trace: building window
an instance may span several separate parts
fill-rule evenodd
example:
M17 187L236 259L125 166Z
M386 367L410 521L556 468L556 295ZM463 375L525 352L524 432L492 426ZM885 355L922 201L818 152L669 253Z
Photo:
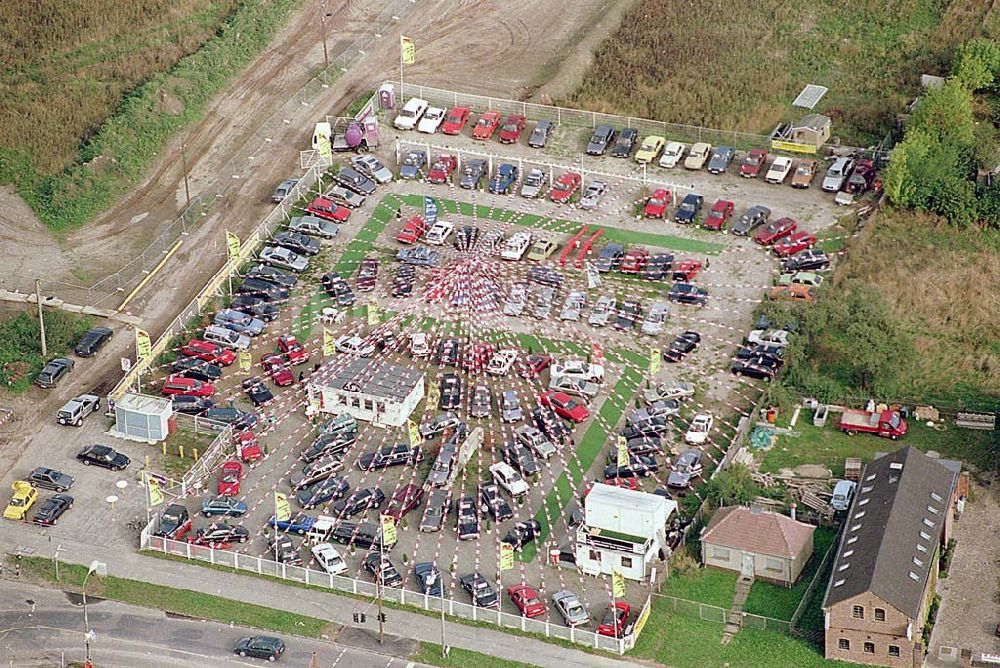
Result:
M880 608L875 608L874 613L874 620L878 622L882 622L886 621L885 610Z
M374 403L372 399L365 399L364 404L364 406L365 410L370 412L374 410Z
M899 646L889 645L888 648L888 655L891 657L900 657L900 650Z
M621 556L621 566L624 568L632 568L633 564L633 561L631 557L627 557Z
M598 563L602 561L601 554L598 550L589 550L589 559Z
M779 559L767 558L765 564L765 569L768 571L780 573L783 572L783 561Z
M864 608L856 604L853 608L852 614L853 618L864 619Z
M728 549L716 547L710 547L711 553L711 557L718 560L723 561L729 561L730 557L730 552Z
M838 640L838 649L848 651L850 650L850 640L842 638Z
M875 647L874 643L870 642L864 642L864 653L869 654L875 654Z

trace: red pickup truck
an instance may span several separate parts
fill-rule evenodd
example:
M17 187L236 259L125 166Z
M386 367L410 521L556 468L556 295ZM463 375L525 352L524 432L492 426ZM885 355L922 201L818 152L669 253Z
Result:
M880 413L861 410L846 409L843 413L839 425L841 430L852 436L860 432L872 433L880 437L896 440L905 435L908 429L907 424L898 412L886 409Z

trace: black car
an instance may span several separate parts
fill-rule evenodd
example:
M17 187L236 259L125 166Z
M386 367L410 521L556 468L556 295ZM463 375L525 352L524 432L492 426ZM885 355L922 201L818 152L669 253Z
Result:
M440 409L445 411L458 408L461 404L462 394L462 384L458 375L451 373L447 373L441 376L439 384L440 397L439 404Z
M639 276L646 280L663 280L672 270L674 259L674 255L668 253L666 254L657 254L652 257Z
M456 502L455 506L456 522L455 527L459 540L469 540L478 539L480 535L480 522L476 499L471 496L463 496Z
M513 518L513 512L510 506L505 499L501 496L499 488L496 483L488 482L479 483L479 496L481 505L493 518L495 522L500 522Z
M464 251L473 249L478 241L480 234L479 228L475 226L463 226L456 231L453 244L456 249Z
M779 362L783 361L784 348L780 346L763 344L755 345L743 345L738 348L735 355L736 359L749 359L763 356L772 358Z
M99 466L114 471L120 471L125 469L130 463L130 459L126 456L117 452L110 447L102 445L91 445L84 448L77 454L76 458L81 461L85 466L94 465Z
M333 511L337 517L341 518L348 517L365 512L373 508L378 508L385 502L386 498L384 493L379 487L370 487L357 490L348 497L336 503L333 507Z
M633 329L636 323L642 316L643 310L641 304L635 301L624 301L617 314L614 325L616 329L624 331L629 331Z
M686 283L677 283L672 286L668 294L668 299L673 302L703 306L707 303L708 297L708 291L692 284Z
M362 454L357 461L359 469L368 471L403 465L414 465L421 461L423 454L420 446L411 447L407 442L395 445L385 446L376 451Z
M274 556L274 560L280 563L297 566L302 566L302 560L300 555L289 536L283 534L279 534L269 538L268 543L269 552Z
M66 358L55 358L47 363L41 371L35 381L38 386L46 389L55 387L62 379L62 378L72 370L75 364L73 360Z
M227 406L211 406L201 415L206 419L219 425L218 427L214 427L209 423L209 428L215 428L219 431L223 430L225 425L232 425L234 430L237 432L251 428L256 425L259 419L256 413L245 411L234 406L231 405Z
M245 277L259 279L278 286L288 289L295 288L299 280L296 275L278 268L263 264L259 264L246 272Z
M318 240L308 235L300 233L288 231L284 231L274 236L273 242L300 255L313 256L318 254L321 249L321 245Z
M190 515L186 507L180 504L170 504L164 510L161 515L154 535L164 537L171 539L179 539L184 533L190 529L191 525Z
M541 431L551 440L557 443L562 443L570 436L571 430L555 413L550 406L539 406L531 411L532 420L535 426Z
M460 577L461 586L470 593L474 606L486 608L500 608L500 599L497 591L493 584L488 580L479 572L475 572Z
M621 437L625 438L627 442L642 438L653 436L657 436L669 430L669 421L661 417L659 418L652 418L642 421L628 424L620 433Z
M258 407L272 400L274 396L270 389L266 386L263 380L258 377L252 377L242 381L242 388L255 407Z
M460 358L461 352L461 343L459 339L453 337L449 337L441 340L438 345L437 354L437 362L439 366L456 366Z
M365 556L363 563L365 570L369 572L376 581L381 580L382 587L400 587L403 583L403 579L397 568L388 558L383 556L376 552L372 552Z
M425 594L432 597L443 597L446 593L443 588L443 579L439 570L432 562L422 562L414 564L414 573L420 587L421 593Z
M324 274L321 278L321 284L329 296L331 296L338 306L350 306L355 303L356 297L348 284L340 275L335 272L331 272Z
M478 187L488 169L488 164L486 160L480 159L473 159L466 162L459 180L459 186L465 189L473 189Z
M355 546L360 549L379 549L381 545L381 533L376 525L368 522L357 523L340 521L331 533L331 538L342 544ZM386 545L385 549L389 549L393 545Z
M414 282L412 278L395 277L390 287L390 294L394 297L406 297L412 295Z
M307 510L315 508L332 500L342 498L350 488L349 482L342 476L332 476L313 484L299 491L296 496L296 500L302 508Z
M282 655L285 650L285 645L283 641L275 637L260 635L240 639L236 644L234 648L234 652L241 657L249 657L265 659L270 661L274 661Z
M755 358L733 360L730 369L731 373L769 382L774 378L780 367L775 365L775 361L771 358L762 356Z
M201 545L210 545L222 543L246 543L249 539L249 532L247 528L242 526L234 526L220 522L198 529L194 537L188 539L193 543Z
M503 448L503 458L524 476L529 478L541 472L541 468L532 452L528 447L518 444L509 444Z
M89 357L98 352L101 347L113 336L113 330L107 327L94 327L85 333L75 347L73 352L80 357Z
M307 449L302 452L301 457L305 462L312 462L324 456L340 454L346 451L357 439L357 429L342 432L330 433L326 433L319 435Z
M73 477L60 471L45 467L36 467L29 475L27 479L30 484L34 487L49 489L59 492L65 492L72 488L75 481Z
M635 455L630 454L628 465L624 467L619 467L616 461L604 468L603 472L605 480L610 479L636 477L646 477L653 474L659 467L651 456Z
M625 252L624 245L616 243L611 243L604 246L601 250L595 263L596 268L600 273L605 273L617 270L621 267Z
M587 155L597 156L604 155L616 136L616 132L612 126L608 124L602 124L596 128L589 141L586 150Z
M692 331L686 331L677 336L667 349L663 351L662 356L663 360L673 363L679 362L688 354L694 351L699 345L701 338L699 333Z
M521 522L517 522L503 538L502 542L510 544L517 550L520 550L523 546L532 541L541 534L541 527L539 522L535 520L528 520Z
M693 224L696 220L704 204L704 200L703 196L689 192L683 199L675 212L674 221L679 224Z
M539 120L530 135L527 142L530 147L537 148L541 148L545 147L548 137L552 131L553 125L552 121L548 120Z
M628 158L631 154L639 137L639 133L637 129L633 128L623 128L620 132L617 140L611 151L611 157Z
M742 236L747 236L752 231L758 227L766 223L771 214L771 210L767 207L759 205L755 205L746 211L735 223L730 226L730 232L735 235Z
M527 280L541 285L545 285L557 288L561 287L563 280L563 274L554 268L543 266L537 266L529 269L527 276Z
M809 249L797 253L783 260L782 265L782 270L786 272L803 271L813 271L825 269L829 267L831 263L830 257L823 250Z
M626 440L626 448L631 455L638 455L655 456L663 454L662 439L658 434L642 434ZM615 460L617 452L612 452L610 459Z
M46 500L36 513L32 520L33 523L44 526L51 526L56 525L59 518L68 510L72 507L74 500L71 496L64 494L57 494Z
M341 185L359 194L367 196L371 195L376 191L377 185L374 181L351 167L342 167L334 177L334 180Z
M237 293L252 296L270 303L285 301L289 298L289 293L287 289L263 279L251 277L246 277L236 289Z
M193 357L188 357L177 360L171 364L171 370L176 373L182 376L205 382L212 383L220 379L222 375L222 370L221 366Z
M711 156L708 163L707 170L713 174L723 174L735 157L735 149L731 147L716 147L712 152Z
M272 304L262 299L249 295L241 294L235 296L230 304L230 308L242 311L267 322L277 319L280 314L280 309L276 304Z

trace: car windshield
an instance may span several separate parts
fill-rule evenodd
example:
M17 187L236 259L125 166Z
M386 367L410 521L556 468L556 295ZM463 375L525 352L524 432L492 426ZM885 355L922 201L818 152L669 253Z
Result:
M680 205L679 209L686 211L693 211L695 208L694 204L689 202L685 202Z
M509 132L513 132L517 130L518 126L516 123L508 123L503 126L503 130Z
M461 121L462 117L462 113L453 113L447 116L447 121L451 123L457 123Z
M567 181L560 180L555 184L554 189L560 191L566 191L570 190L571 186Z
M484 126L488 126L492 124L492 119L491 119L484 117L479 119L479 120L476 125Z

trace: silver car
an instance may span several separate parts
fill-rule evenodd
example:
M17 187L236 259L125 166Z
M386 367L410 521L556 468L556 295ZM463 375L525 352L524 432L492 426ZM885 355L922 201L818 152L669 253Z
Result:
M844 183L851 175L854 169L855 164L853 159L845 157L841 157L836 159L827 172L822 182L822 190L828 192L835 192L840 190Z
M539 288L534 294L532 315L536 318L541 319L547 318L551 315L555 294L554 288L546 286L539 286Z
M237 310L227 308L220 311L213 317L213 324L225 327L241 334L245 334L249 336L258 336L264 331L265 325L263 321L254 317Z
M351 165L357 170L380 184L390 183L393 179L393 174L378 158L369 154L370 155L360 155L351 159Z
M565 621L566 625L572 627L583 626L590 623L590 618L586 608L575 594L569 591L561 590L552 595L553 605Z
M584 291L572 291L567 297L559 316L561 320L579 321L581 317L583 308L586 306L587 298L587 293Z
M669 314L669 305L664 302L654 302L642 323L641 330L642 334L654 336L658 335L662 332L664 323L667 321Z
M260 253L259 260L264 264L269 266L287 269L297 273L307 270L309 260L284 247L269 246L264 248Z
M366 200L365 196L354 191L342 185L335 185L323 195L336 203L352 209L362 207Z
M482 418L489 417L492 412L492 395L489 388L485 385L480 384L475 386L470 400L469 411L470 416L477 418Z
M591 326L596 327L606 326L609 322L616 309L616 301L613 297L607 296L601 296L597 301L590 314L588 322Z
M420 531L425 532L435 532L441 529L444 521L450 510L450 492L447 490L435 490L431 494L419 526Z
M270 199L274 203L280 203L287 197L300 180L297 179L289 179L280 183L272 194Z
M607 184L599 180L593 180L587 187L578 204L579 208L586 210L594 209L599 203L601 199L607 191Z
M504 315L513 316L518 316L523 313L527 299L528 285L525 283L516 283L511 286L510 293L505 302L503 308Z
M521 196L525 198L536 198L541 194L546 182L546 174L541 170L536 168L529 171L522 181L521 191Z
M513 423L520 422L523 418L523 412L520 404L518 395L515 390L505 390L501 396L501 421L508 423Z
M304 216L297 216L290 219L288 229L293 232L330 239L336 237L339 232L339 226L331 221L312 215L306 215Z
M587 380L575 378L568 376L553 376L550 381L549 386L550 390L563 392L570 395L591 399L600 391L600 386L596 383Z

